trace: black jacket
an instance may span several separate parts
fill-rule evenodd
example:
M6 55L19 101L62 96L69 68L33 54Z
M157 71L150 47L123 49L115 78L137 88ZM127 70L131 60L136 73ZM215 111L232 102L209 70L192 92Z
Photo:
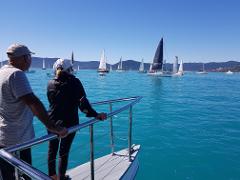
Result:
M66 127L70 127L79 123L78 109L79 107L81 111L85 113L87 117L95 117L97 116L97 112L92 108L87 98L86 99L86 94L82 85L79 79L72 75L67 74L63 74L60 78L55 78L49 81L47 91L47 95L49 103L49 116L50 120L54 120L56 122L59 120L63 121L62 125Z

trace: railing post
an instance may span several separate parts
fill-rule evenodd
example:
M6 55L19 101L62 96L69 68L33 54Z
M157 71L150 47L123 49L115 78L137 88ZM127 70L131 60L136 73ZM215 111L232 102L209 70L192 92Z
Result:
M15 173L14 171L15 177L15 179L18 180L20 179L19 174L19 169L18 171L17 167L15 167ZM17 151L14 153L17 158L20 159L20 151Z
M113 132L113 128L112 115L110 118L110 140L111 146L112 156L114 153L114 145ZM109 104L110 112L111 114L112 111L112 103Z
M93 136L93 125L90 125L90 164L91 168L90 166L91 170L91 180L94 180L94 151Z
M129 109L129 125L128 140L128 145L129 159L129 163L131 160L131 153L132 139L132 104Z

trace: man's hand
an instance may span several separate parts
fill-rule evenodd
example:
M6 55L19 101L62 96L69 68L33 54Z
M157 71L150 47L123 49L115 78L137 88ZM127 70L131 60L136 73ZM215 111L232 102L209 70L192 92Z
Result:
M57 128L52 129L48 129L49 131L55 134L56 134L61 138L63 138L67 136L68 135L68 131L67 128L58 126Z
M96 119L103 121L104 120L107 118L107 114L105 113L98 113L98 116L97 114Z

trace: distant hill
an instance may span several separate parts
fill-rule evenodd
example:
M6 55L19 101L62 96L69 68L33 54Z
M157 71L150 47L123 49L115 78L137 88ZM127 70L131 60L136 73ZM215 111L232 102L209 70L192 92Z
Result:
M240 62L236 61L229 61L227 62L214 62L206 63L204 64L205 68L206 71L215 72L224 72L230 70L234 72L240 72ZM97 69L99 65L99 61L75 61L74 63L74 67L76 70L79 65L80 70L81 69ZM140 65L140 62L133 60L125 60L127 61L123 61L123 69L128 70L138 70ZM187 71L198 71L202 70L202 63L184 63L184 70ZM32 59L32 63L31 67L34 68L42 68L42 64L43 58L39 57L33 57ZM47 69L52 68L52 67L54 63L58 58L45 58L45 64ZM172 71L172 66L174 66L170 63L167 63L164 67L165 70ZM144 66L147 71L150 67L150 63L144 63ZM118 63L114 64L112 64L112 66L113 70L117 69ZM8 63L4 60L4 64ZM108 69L109 68L109 64L107 64Z

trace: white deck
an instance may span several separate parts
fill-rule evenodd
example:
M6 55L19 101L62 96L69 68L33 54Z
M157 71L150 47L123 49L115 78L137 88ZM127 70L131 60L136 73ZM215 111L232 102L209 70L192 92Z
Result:
M107 155L97 159L96 158L94 162L95 174L94 178L98 180L101 179L107 180L128 179L134 179L135 176L137 172L139 163L138 162L137 155L140 148L140 145L134 145L133 148L132 160L130 163L128 160L128 149L126 149L116 152L114 155L110 154ZM71 180L91 179L90 170L90 164L89 162L84 164L70 170L66 173L73 179Z

